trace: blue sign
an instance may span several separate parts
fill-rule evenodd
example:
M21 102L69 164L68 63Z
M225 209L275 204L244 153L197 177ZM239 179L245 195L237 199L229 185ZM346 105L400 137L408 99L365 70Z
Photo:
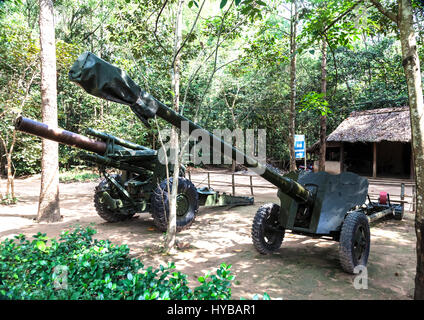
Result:
M298 151L300 152L295 152L295 158L298 159L303 159L304 157L304 151Z
M295 150L304 150L304 141L296 141L295 144Z
M305 146L305 136L303 135L295 135L294 144L295 153L295 157L296 159L300 159L305 158L305 151L306 153Z

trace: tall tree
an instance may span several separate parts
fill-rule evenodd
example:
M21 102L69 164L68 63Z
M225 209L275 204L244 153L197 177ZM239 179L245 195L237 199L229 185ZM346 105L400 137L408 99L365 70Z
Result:
M176 232L177 195L178 188L179 168L180 167L179 160L179 137L177 129L172 125L170 141L171 147L171 164L173 168L172 189L169 188L169 178L168 181L168 190L172 190L169 196L169 213L167 234L165 242L165 249L167 252L171 251L175 244ZM171 71L171 84L173 95L173 107L176 112L179 112L180 88L180 77L181 51L182 39L183 17L183 10L184 0L179 0L176 9L175 26L173 51L174 61Z
M57 127L57 92L55 35L53 2L50 0L39 0L40 12L39 17L40 39L41 80L42 117L42 121L46 124L53 127ZM42 168L41 177L41 186L37 220L41 221L53 222L61 220L59 202L59 180L58 157L58 143L44 139L42 139L42 159L41 164Z
M320 116L320 145L319 162L319 166L318 171L325 171L326 144L327 119L326 113ZM327 91L327 43L324 39L322 42L322 47L321 70L321 93L324 99L326 99Z
M415 225L417 240L416 246L417 258L417 265L415 283L415 299L424 300L424 194L424 111L423 92L419 57L418 55L414 25L412 0L397 0L397 12L391 10L386 8L377 0L369 0L380 12L391 20L396 23L399 31L402 53L403 65L407 83L409 100L410 115L412 139L412 147L415 173L416 193L416 206Z
M297 56L296 52L297 48L297 44L296 40L297 34L298 12L297 0L292 0L291 4L290 39L290 59L291 57L290 66L290 102L289 125L289 139L290 167L290 171L296 170L296 164L294 144L296 113L296 60Z
M11 18L15 12L22 8L22 4L17 4L11 3L8 11L6 4L0 5L0 120L0 171L4 171L2 166L5 164L7 173L6 192L3 199L0 191L0 200L4 203L15 203L17 200L14 190L14 177L17 172L15 151L19 140L13 125L14 120L24 109L27 103L31 98L31 92L34 83L39 74L39 58L38 37L34 37L32 30L23 23L23 27L17 27Z
M227 107L230 110L232 123L232 130L239 130L240 128L235 112L235 107L238 96L240 92L241 87L239 83L237 83L237 89L235 94L233 94L233 99L231 105L228 101L225 89L223 89L224 93L224 100ZM236 171L236 162L233 158L232 162L231 171L234 172ZM236 140L233 136L232 141L233 147L236 147Z

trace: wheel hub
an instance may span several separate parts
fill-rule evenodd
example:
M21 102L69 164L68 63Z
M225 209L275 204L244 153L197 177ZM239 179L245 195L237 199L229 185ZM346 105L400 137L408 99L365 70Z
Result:
M275 239L279 236L279 234L283 232L279 224L278 219L275 215L271 214L264 220L263 227L263 231L264 239L266 243L270 244L274 243Z
M360 261L366 249L367 244L364 227L360 226L359 226L355 233L354 237L353 248L354 253L357 260L358 261Z
M189 201L186 195L182 194L178 194L177 197L176 202L177 200L177 216L180 217L184 216L189 210Z

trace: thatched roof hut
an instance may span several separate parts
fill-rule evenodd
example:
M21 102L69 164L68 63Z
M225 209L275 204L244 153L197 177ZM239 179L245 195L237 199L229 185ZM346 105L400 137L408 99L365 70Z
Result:
M327 138L327 141L358 142L378 142L382 141L403 142L411 142L411 133L409 109L408 107L399 107L397 108L387 108L363 111L356 112L352 112L349 117L342 122Z
M385 176L400 177L404 178L413 176L412 166L410 112L408 107L395 107L353 112L327 137L326 168L327 164L334 167L332 170L336 172L350 171L369 176ZM318 141L306 150L309 153L314 153L318 154L320 145Z
M383 141L402 142L411 142L411 133L409 107L397 107L395 108L385 108L370 110L352 112L331 134L327 136L326 142L379 142ZM306 149L308 153L319 153L319 140Z

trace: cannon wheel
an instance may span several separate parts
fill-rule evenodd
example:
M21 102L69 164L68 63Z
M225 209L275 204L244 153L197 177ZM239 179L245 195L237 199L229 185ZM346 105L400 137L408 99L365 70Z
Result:
M394 218L395 220L399 220L399 221L403 220L405 211L404 203L401 204L401 208L400 212L395 210L394 213Z
M177 232L179 232L190 227L194 221L198 208L198 195L197 190L192 182L186 178L180 177L178 180L177 207ZM167 224L169 213L169 207L167 187L167 180L165 179L154 191L151 197L151 213L155 224L158 229L163 232L167 231ZM172 189L172 178L170 178L170 185Z
M104 190L108 192L112 198L118 199L119 195L117 191L114 186L110 186L108 179L103 179L95 189L94 202L96 210L100 217L109 222L117 222L127 220L131 218L135 213L135 209L130 207L125 209L119 208L121 209L112 210L108 208L106 204L102 200L101 194ZM119 182L121 182L121 175L117 174L112 175L112 177Z
M400 212L396 212L395 210L394 214L394 218L395 220L399 220L399 221L403 220L404 214L404 208L402 205L402 211Z
M272 203L268 203L260 207L256 213L254 218L251 232L253 243L256 249L262 254L269 254L280 248L284 238L285 233L285 229L279 224L278 219L280 208L277 204Z
M356 266L361 265L366 266L367 264L370 248L370 231L368 219L363 212L356 211L348 214L343 223L340 236L339 255L341 265L345 272L353 274Z

